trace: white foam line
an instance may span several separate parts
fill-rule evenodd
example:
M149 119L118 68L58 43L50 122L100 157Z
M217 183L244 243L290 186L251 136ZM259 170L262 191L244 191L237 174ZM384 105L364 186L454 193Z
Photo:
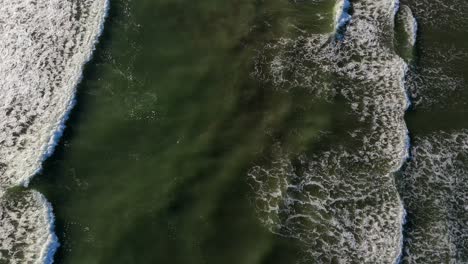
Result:
M407 221L407 213L402 200L399 196L400 202L402 205L403 212L402 217L402 221L400 241L400 251L395 261L395 264L402 263L403 258L404 242L404 226ZM403 164L410 159L411 137L410 139L408 128L406 132L405 152L406 152L401 165L398 171L402 168ZM404 77L402 81L402 87L405 87L405 94L407 102L407 106L405 110L407 111L412 104L408 89L406 87L405 79L408 74L409 70L408 64L405 63L405 72ZM413 48L416 42L418 27L417 20L413 17L414 34L412 44ZM400 8L400 4L399 0L395 0L395 12L394 16L396 16Z
M413 47L415 46L417 38L418 30L419 25L418 24L417 20L413 15L413 27L414 31L413 32L413 36L412 43L411 43Z
M406 220L406 211L403 204L401 197L399 197L399 202L401 205L403 213L402 213L399 243L400 244L399 251L396 258L394 262L396 264L400 263L403 255L404 239L404 224ZM410 142L409 132L405 123L406 130L405 153L399 167L395 172L400 171L404 163L408 160L409 156ZM407 89L405 89L405 83L405 78L408 72L408 66L405 62L405 67L403 77L400 81L400 86L404 88L405 90L406 106L405 112L408 110L411 104ZM399 10L400 6L399 0L394 0L394 20Z
M48 228L50 233L44 246L40 253L39 260L38 262L46 264L52 264L54 261L53 256L54 258L55 253L60 245L57 237L54 231L55 227L55 217L53 213L53 209L51 205L42 194L38 193L39 199L47 210L47 216Z
M93 55L99 40L99 38L102 34L104 29L104 24L109 12L110 4L109 0L105 0L103 7L104 9L99 22L99 26L96 30L98 31L94 38L92 48L88 52L87 56L84 62L76 68L79 73L75 81L74 87L66 110L63 115L44 149L44 153L41 159L42 160L41 164L53 154L66 128L66 122L68 121L71 112L76 104L76 95L77 89L83 78L83 72L85 65L91 61ZM55 232L55 217L53 213L52 205L48 202L44 196L40 195L40 200L42 200L44 205L47 209L48 228L50 232L48 239L40 253L39 262L46 264L52 264L54 261L54 255L60 245L59 241ZM30 180L42 170L42 164L41 167L32 175L28 178L23 180L22 185L26 187L29 185Z
M400 0L395 0L394 3L394 15L395 17L398 12L400 8Z
M363 107L362 113L367 115L361 119L364 123L367 117L374 122L380 118L385 125L377 124L372 127L372 133L377 143L371 142L372 138L363 136L363 154L342 154L343 157L350 158L351 156L357 160L378 161L382 155L391 167L385 174L376 176L389 181L389 185L383 186L395 200L391 199L385 204L389 210L382 214L391 225L369 231L368 235L376 235L385 244L374 244L375 240L369 240L366 245L376 245L370 250L364 246L365 250L361 251L374 259L370 262L382 262L385 255L385 263L397 263L402 256L404 236L404 225L406 218L406 213L402 199L398 196L396 186L394 182L393 173L399 171L409 157L409 152L411 145L408 129L403 116L411 104L405 81L409 68L402 58L398 58L396 53L381 47L380 34L394 32L381 32L381 27L395 21L395 16L400 5L398 1L392 0L385 0L377 1L371 0L354 2L354 13L357 19L352 20L346 30L346 40L342 43L338 41L329 49L323 49L326 55L322 57L321 50L315 53L314 43L323 43L321 37L311 40L311 55L317 57L318 64L323 62L324 71L328 71L325 67L333 68L330 72L338 72L344 76L368 83L377 83L383 85L378 78L383 78L391 87L392 97L386 97L388 89L386 84L370 96L361 98ZM268 199L270 177L278 189L290 188L285 182L290 178L295 180L293 165L289 163L287 154L285 159L287 164L274 165L274 169L267 173L259 171L258 178L265 177L264 184L260 184L256 190L263 202L283 203L287 209L291 208L289 196L286 192L282 201L278 199ZM341 158L331 158L335 156L341 157L342 148L335 152L330 152L326 158L313 157L304 161L310 171L311 178L326 176L330 166L342 162ZM294 225L285 228L288 235L298 238L311 245L315 245L315 238L310 239L304 232L308 232L305 227ZM344 96L356 105L356 111L361 112L357 98L360 90L353 94L344 89ZM379 140L390 138L399 144L390 143L388 148L383 148ZM272 218L295 213L294 209L285 213L279 212L271 217L271 213L267 212L270 223ZM346 248L330 248L324 250L340 256ZM348 174L345 170L339 171L333 167L332 175L340 181L338 176ZM344 241L348 241L356 249L354 238L347 238L342 232L336 236L342 236ZM360 62L355 62L346 56L361 55L365 58ZM367 152L371 147L380 147L381 155ZM343 1L337 1L335 11L342 10ZM291 69L296 69L297 60L290 60ZM272 224L283 227L283 222L274 219ZM287 55L282 66L289 67ZM333 67L336 62L343 62L344 66ZM335 55L335 45L339 58L329 59ZM342 15L335 12L335 22ZM284 47L289 48L287 44L279 44L279 49ZM374 105L378 110L376 114L371 112ZM304 81L304 86L312 86L310 82ZM273 74L283 73L283 68ZM363 155L374 155L378 157L369 157ZM329 39L328 33L323 39ZM295 77L291 81L301 80ZM344 199L348 199L352 196L347 195ZM384 17L385 21L379 20ZM318 248L316 253L322 249ZM385 52L385 56L380 55ZM360 226L365 227L365 223Z
M405 148L403 157L401 163L399 167L395 172L399 171L407 160L408 160L410 156L411 140L409 135L409 131L405 123L406 131ZM409 71L409 67L405 62L405 67L404 72L406 73L402 76L404 76L401 81L401 87L405 87L405 91L404 91L406 100L406 104L405 113L409 109L412 103L410 98L409 93L406 87L405 79Z
M406 224L407 220L407 212L403 205L402 225L402 233L400 239L400 252L395 261L395 264L399 264L402 263L403 254L404 244L404 225ZM400 199L401 201L401 198Z
M77 75L73 89L68 104L65 111L59 121L48 142L44 148L43 153L41 159L41 166L31 175L27 178L22 180L23 181L19 184L27 188L31 179L36 175L41 172L43 168L42 163L50 157L54 152L62 137L66 127L66 123L70 116L71 112L76 104L76 94L78 85L80 84L83 78L83 72L85 65L89 63L91 60L97 45L99 39L103 32L104 28L104 24L109 12L110 4L109 0L105 0L104 5L104 11L100 18L99 25L97 29L97 33L93 41L92 49L88 51L86 58L82 64L78 66L77 71L80 75Z

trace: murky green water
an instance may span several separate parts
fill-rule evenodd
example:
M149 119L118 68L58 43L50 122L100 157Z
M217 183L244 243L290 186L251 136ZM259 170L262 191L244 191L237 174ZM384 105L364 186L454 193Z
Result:
M257 164L269 163L279 142L285 151L296 154L332 156L331 146L344 146L347 151L353 150L355 142L351 134L372 131L370 122L361 124L344 93L321 99L307 89L294 89L295 82L285 89L277 89L269 82L255 78L253 74L260 50L281 38L299 38L305 34L332 32L335 1L237 0L220 1L150 0L117 0L112 2L104 33L92 61L86 68L83 81L78 89L77 103L64 136L54 155L45 164L43 172L34 179L32 187L41 191L53 205L56 221L56 232L61 243L55 259L56 263L239 263L246 264L323 263L310 257L308 245L299 239L274 234L285 234L280 230L270 231L260 220L254 191L249 185L248 172ZM438 136L430 137L433 133L457 133L468 127L465 119L467 67L466 32L466 20L460 14L468 5L456 0L443 4L436 1L424 6L421 1L402 1L411 7L419 25L418 40L410 65L408 86L414 102L406 119L414 147L424 142L463 145L462 140L439 143ZM412 236L413 227L430 225L424 219L441 214L430 187L422 186L425 199L407 194L418 186L404 180L416 174L407 163L396 179L408 214L405 236ZM447 215L458 215L435 222L462 226L451 239L459 250L440 258L428 258L439 263L467 259L463 246L467 243L463 198L468 192L462 184L455 199L459 204L455 209L445 205ZM333 203L332 208L352 207L356 211L371 207L380 208L379 200L373 199L354 204L346 201ZM336 74L323 74L320 79L324 87L350 85ZM468 151L452 147L449 152L460 151L454 171L462 176ZM351 165L349 173L359 175L369 165L338 157ZM300 157L292 161L296 175L306 175L307 167ZM380 188L381 178L370 181L363 175L363 188ZM438 171L438 162L432 164L420 174L431 179L431 171ZM303 225L315 232L325 232L323 226ZM332 171L340 176L340 164L316 174ZM313 71L315 66L297 58L301 65ZM335 190L348 190L345 178ZM285 72L285 79L294 79L293 72ZM428 151L437 157L438 146ZM420 215L435 208L436 214ZM358 222L359 216L349 216L350 220ZM404 258L405 263L418 263ZM447 205L457 203L449 199ZM372 167L372 173L381 171ZM329 237L329 243L338 242ZM292 52L291 58L300 57ZM419 202L425 206L414 207Z

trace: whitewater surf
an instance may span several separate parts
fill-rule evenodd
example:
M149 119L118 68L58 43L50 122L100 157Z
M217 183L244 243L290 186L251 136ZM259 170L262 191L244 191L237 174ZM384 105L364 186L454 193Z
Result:
M14 0L2 2L0 6L0 21L2 21L0 33L0 91L2 95L0 99L0 220L0 259L6 259L10 263L52 263L54 253L58 245L57 239L53 232L54 220L51 206L41 194L35 191L23 190L17 186L27 186L29 181L41 168L42 162L51 154L63 131L68 114L73 105L76 86L79 82L85 63L90 60L95 45L102 30L108 6L107 0L86 1L56 0L51 1Z

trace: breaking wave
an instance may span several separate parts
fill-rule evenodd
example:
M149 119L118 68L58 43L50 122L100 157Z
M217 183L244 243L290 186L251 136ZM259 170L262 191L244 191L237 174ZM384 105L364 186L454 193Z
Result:
M444 1L442 0L407 0L408 4L415 15L418 19L419 26L424 28L426 34L421 36L422 38L423 48L418 49L419 54L417 63L411 67L407 86L412 98L415 107L423 109L434 108L444 108L453 107L454 103L450 99L458 96L463 93L463 89L466 85L466 81L462 74L460 74L459 69L465 67L468 56L468 50L464 44L456 44L455 41L460 35L466 35L468 27L466 16L468 9L468 2L463 0Z
M403 263L468 263L468 167L466 162L468 158L468 131L464 130L450 133L440 132L424 137L418 137L414 139L415 144L412 148L412 158L404 168L398 178L400 193L408 213L408 223L406 224Z
M54 218L51 206L41 194L35 191L10 190L0 198L0 217L1 221L0 244L0 259L6 259L10 263L52 263L53 256L58 246L58 242L57 238L53 232L54 226Z
M27 186L30 178L40 170L42 161L51 154L63 131L65 122L74 102L75 89L80 80L84 64L89 60L98 37L102 29L108 5L107 0L85 0L81 1L63 0L41 1L31 0L12 0L3 2L0 8L0 19L2 26L0 34L0 88L2 95L0 99L0 207L2 216L0 230L0 258L6 258L12 263L51 263L53 254L57 246L56 239L52 229L53 219L51 208L43 196L34 191L26 191L18 196L8 195L16 186L23 185Z
M306 89L317 97L332 100L337 96L343 97L351 112L356 116L361 128L350 132L349 144L343 144L315 154L288 153L279 141L274 148L268 163L255 166L249 172L250 184L255 193L254 201L262 221L273 233L300 240L311 260L320 263L396 263L401 255L403 239L402 235L405 212L398 194L393 173L399 170L408 157L409 139L404 117L409 104L404 81L409 67L402 58L396 54L393 41L395 15L400 3L390 0L352 1L353 16L348 20L342 39L333 37L335 33L318 35L305 35L292 39L286 38L267 44L258 57L254 74L256 78L279 90Z

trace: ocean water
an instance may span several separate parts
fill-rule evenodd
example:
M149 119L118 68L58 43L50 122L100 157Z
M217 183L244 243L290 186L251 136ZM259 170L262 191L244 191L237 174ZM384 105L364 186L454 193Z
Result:
M0 70L20 77L4 79L2 89L8 92L0 115L5 115L0 142L0 263L235 263L258 264L309 263L468 263L468 188L467 184L468 124L463 118L467 108L468 49L466 42L468 4L463 0L342 0L310 0L306 1L268 0L185 1L147 0L79 1L69 0L41 9L44 1L12 1L2 14L17 14L17 26L5 24L5 39L21 40L35 49L16 49L15 42L2 41ZM47 41L49 50L28 35L30 27ZM45 58L45 64L33 64L35 56ZM62 31L48 31L46 25L53 25ZM67 110L76 102L67 119Z

